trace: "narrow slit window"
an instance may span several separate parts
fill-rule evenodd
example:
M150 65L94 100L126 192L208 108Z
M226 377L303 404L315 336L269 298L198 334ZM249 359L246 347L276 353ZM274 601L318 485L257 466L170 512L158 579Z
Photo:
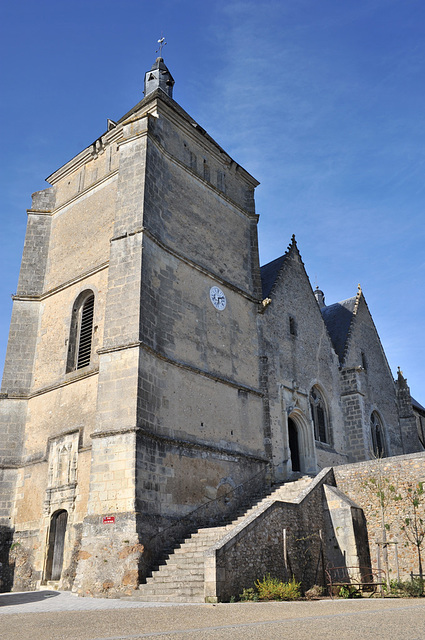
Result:
M203 164L203 179L209 182L210 180L210 170L207 162L205 158Z

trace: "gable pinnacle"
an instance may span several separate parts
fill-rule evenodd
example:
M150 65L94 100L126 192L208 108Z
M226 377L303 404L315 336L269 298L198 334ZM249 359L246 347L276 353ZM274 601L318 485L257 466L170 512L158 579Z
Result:
M297 242L296 244L295 234L293 234L291 238L291 241L288 246L287 249L286 253L288 253L293 247L297 248Z

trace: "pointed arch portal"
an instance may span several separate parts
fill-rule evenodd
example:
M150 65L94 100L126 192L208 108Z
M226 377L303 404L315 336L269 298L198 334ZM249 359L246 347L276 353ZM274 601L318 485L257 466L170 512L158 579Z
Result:
M288 418L288 434L290 453L291 455L292 471L296 472L301 471L300 456L298 433L297 427L294 421L290 418Z

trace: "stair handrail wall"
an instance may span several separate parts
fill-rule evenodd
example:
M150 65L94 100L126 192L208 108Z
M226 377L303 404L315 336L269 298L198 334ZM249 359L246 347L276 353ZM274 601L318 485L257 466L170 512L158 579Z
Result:
M232 594L229 590L230 583L237 578L235 570L231 576L225 571L225 560L226 552L230 551L235 544L239 543L244 546L243 540L246 535L266 519L268 514L275 512L288 513L297 513L300 507L308 502L310 497L319 490L318 499L322 501L322 486L325 484L336 485L332 467L325 467L312 480L308 487L302 490L290 503L280 499L272 498L262 504L242 522L216 542L205 552L205 602L212 602L227 601ZM270 571L270 567L262 567L263 572ZM256 552L259 557L261 556L260 550L257 546ZM243 586L251 586L244 583L236 593L240 592ZM305 512L304 517L309 521L309 514ZM255 578L260 577L261 570ZM304 525L308 527L306 521Z

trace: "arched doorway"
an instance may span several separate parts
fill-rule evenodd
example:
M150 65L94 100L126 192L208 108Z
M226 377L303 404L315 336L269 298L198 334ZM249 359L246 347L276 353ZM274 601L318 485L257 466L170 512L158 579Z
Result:
M56 581L60 579L62 570L65 538L68 514L66 510L59 510L52 515L50 524L48 553L46 567L46 580Z
M288 418L288 436L292 467L292 471L296 472L301 471L299 443L297 427L294 421L290 418Z

